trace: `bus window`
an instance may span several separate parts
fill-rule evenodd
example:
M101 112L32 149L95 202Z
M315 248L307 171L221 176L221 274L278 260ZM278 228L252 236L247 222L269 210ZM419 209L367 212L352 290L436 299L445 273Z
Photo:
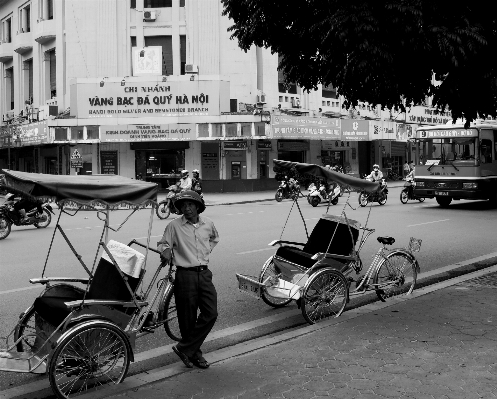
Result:
M476 137L465 137L463 138L445 138L423 139L419 140L420 145L419 149L420 153L420 163L427 165L433 164L442 165L456 163L467 164L469 160L469 163L474 164L475 160Z
M480 149L481 155L480 157L481 163L492 163L493 159L492 158L492 141L487 139L482 139L481 142Z

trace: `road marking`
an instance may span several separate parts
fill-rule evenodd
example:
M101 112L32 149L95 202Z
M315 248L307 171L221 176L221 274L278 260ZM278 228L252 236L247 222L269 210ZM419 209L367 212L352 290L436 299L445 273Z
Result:
M0 295L4 294L8 294L12 293L25 291L38 288L44 288L44 286L36 285L32 285L34 286L29 286L15 289L3 291L0 291Z
M428 222L416 224L406 226L408 227L411 227L423 225L428 224L436 223L441 222L448 221L451 219L443 219L445 220L440 220Z
M254 253L264 251L270 250L274 250L276 249L272 246L268 248L254 250L241 252L240 253L236 253L236 255L241 255Z

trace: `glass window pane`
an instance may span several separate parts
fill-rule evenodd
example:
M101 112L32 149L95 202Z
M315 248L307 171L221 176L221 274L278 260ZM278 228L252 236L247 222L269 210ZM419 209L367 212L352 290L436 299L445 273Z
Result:
M209 137L209 124L199 124L198 127L198 137Z
M222 124L212 124L212 136L215 137L222 137Z
M250 137L252 134L252 123L242 123L241 126L241 135L246 137Z
M226 124L226 137L236 137L237 135L237 124L235 123L229 123L231 124Z

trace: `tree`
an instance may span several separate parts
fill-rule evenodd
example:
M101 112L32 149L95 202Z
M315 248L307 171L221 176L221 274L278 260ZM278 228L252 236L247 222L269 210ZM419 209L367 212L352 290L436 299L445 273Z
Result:
M477 0L462 2L443 0L284 0L222 0L224 12L234 23L229 30L241 49L246 51L253 45L270 49L282 57L279 68L283 70L287 80L295 82L306 90L316 89L318 84L332 84L345 99L344 107L356 106L359 100L390 109L396 108L404 112L406 107L423 103L427 96L433 96L433 104L439 111L450 110L454 119L465 118L467 125L472 120L489 116L497 117L497 65L493 60L497 46L497 22L496 3Z

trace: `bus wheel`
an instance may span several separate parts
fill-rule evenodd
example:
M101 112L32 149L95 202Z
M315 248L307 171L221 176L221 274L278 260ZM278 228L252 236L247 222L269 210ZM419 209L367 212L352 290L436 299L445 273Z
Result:
M444 207L444 208L449 206L452 200L452 198L450 197L441 197L437 196L436 199L437 203L442 207Z

